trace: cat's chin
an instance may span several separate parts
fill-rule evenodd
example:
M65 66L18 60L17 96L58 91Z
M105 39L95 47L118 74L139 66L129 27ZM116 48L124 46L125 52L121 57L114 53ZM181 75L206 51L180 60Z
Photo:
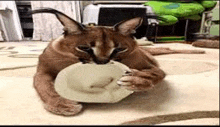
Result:
M79 63L71 65L60 72L57 77L54 85L57 92L61 96L68 99L80 102L95 103L114 103L118 102L133 93L133 91L130 91L122 88L117 84L117 80L120 79L125 72L130 70L127 66L121 63L114 61L110 61L109 63L105 64L101 64L89 63L85 64Z

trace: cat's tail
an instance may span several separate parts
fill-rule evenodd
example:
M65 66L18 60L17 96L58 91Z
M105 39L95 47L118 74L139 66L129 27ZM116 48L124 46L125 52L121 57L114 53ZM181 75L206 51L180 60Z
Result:
M141 47L142 49L148 52L153 55L157 55L172 54L203 54L206 52L203 50L180 50L167 48L161 47L157 48L153 48L145 47L147 48Z

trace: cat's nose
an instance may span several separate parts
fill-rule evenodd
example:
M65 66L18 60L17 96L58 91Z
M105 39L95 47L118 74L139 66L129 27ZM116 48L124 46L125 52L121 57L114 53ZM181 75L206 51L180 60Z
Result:
M109 58L95 58L94 62L98 64L106 64L111 61L110 60Z

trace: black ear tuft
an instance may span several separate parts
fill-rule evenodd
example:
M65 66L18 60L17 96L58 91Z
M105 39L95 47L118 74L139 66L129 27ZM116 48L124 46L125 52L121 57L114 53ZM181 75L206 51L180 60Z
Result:
M82 32L85 28L81 23L79 23L63 13L57 10L50 8L40 8L42 9L33 10L30 12L27 13L29 14L44 13L50 13L55 14L57 18L61 23L64 27L64 34L78 34Z

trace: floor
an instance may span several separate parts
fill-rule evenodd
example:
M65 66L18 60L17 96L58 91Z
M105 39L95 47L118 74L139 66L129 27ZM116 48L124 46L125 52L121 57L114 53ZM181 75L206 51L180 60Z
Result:
M44 109L41 101L37 95L33 87L33 76L36 71L36 67L38 60L38 56L48 44L47 42L0 42L0 113L0 125L71 125L110 125L133 124L177 125L219 125L219 49L201 48L194 47L190 44L172 43L150 45L149 47L169 47L173 49L194 49L205 50L206 54L175 54L155 56L161 67L167 74L166 78L153 89L145 92L134 93L118 103L109 104L111 103L91 103L85 104L83 112L76 116L66 117L55 115L48 112Z

